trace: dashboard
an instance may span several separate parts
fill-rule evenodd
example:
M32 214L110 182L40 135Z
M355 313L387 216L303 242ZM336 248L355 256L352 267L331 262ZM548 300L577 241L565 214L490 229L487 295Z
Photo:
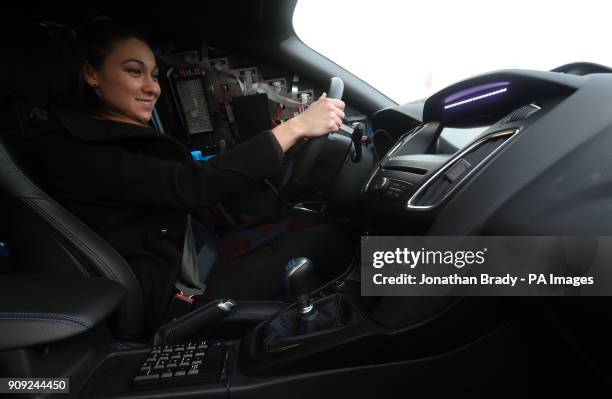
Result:
M452 85L433 95L423 105L421 122L416 118L414 112L401 106L382 110L371 117L376 130L387 129L399 139L381 158L361 191L371 216L366 233L379 235L390 234L416 235L525 234L610 234L612 227L607 216L612 209L612 163L608 155L612 145L612 75L601 73L579 76L562 73L518 70L505 70L477 76Z

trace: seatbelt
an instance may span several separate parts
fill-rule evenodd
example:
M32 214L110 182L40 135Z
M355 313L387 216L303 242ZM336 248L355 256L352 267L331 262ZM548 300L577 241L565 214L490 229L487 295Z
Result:
M218 240L207 227L199 223L196 219L192 219L192 230L196 244L198 244L201 239L201 246L198 251L196 261L197 267L199 271L199 280L202 282L206 282L209 275L213 267L219 256L219 247Z
M196 248L194 239L191 219L191 215L187 214L187 219L184 238L184 244L181 261L181 266L179 276L175 283L175 287L178 291L172 299L168 313L170 319L179 317L190 312L194 301L194 296L202 295L207 287L200 280L199 270L197 260Z

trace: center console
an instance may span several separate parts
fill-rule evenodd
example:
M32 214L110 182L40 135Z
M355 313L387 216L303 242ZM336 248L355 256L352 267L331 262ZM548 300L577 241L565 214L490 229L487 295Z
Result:
M31 301L14 311L63 315L62 320L82 321L79 329L72 328L72 324L56 329L40 325L56 335L43 333L22 336L26 341L12 342L0 352L0 370L3 377L36 378L69 378L70 397L95 398L177 398L188 397L223 398L286 397L289 391L292 397L304 397L315 389L319 396L360 395L378 384L394 389L388 382L389 374L409 370L416 359L431 359L424 362L440 362L438 355L473 342L504 324L509 313L501 312L495 300L487 302L488 310L473 306L469 299L391 297L385 298L369 298L360 296L360 283L347 277L325 284L317 279L307 258L296 258L286 266L286 280L289 293L296 299L292 302L247 302L221 300L207 304L161 328L149 343L116 341L103 320L119 303L125 292L117 285L102 279L83 278L65 283L78 288L79 299L75 300L70 291L58 292L61 282L48 280L48 287L30 276L12 285L26 284L37 287L41 297L54 296L53 301ZM453 334L446 334L440 340L440 332L453 330ZM482 319L483 310L492 316ZM34 322L51 324L47 319ZM452 361L463 362L459 355ZM33 397L46 397L51 394L41 394Z

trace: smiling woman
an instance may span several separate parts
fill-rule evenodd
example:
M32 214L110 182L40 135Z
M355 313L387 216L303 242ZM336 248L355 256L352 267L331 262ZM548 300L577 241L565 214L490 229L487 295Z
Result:
M131 38L117 43L111 53L107 56L102 65L95 67L88 60L84 67L84 78L88 86L92 88L99 99L98 111L106 119L135 123L146 126L151 117L153 109L161 91L158 81L158 75L159 71L156 65L154 54L146 43L136 38Z
M126 26L107 22L94 24L80 33L67 57L62 68L62 81L60 98L64 108L75 110L95 117L146 126L156 102L161 92L157 79L158 71L154 54L143 36Z

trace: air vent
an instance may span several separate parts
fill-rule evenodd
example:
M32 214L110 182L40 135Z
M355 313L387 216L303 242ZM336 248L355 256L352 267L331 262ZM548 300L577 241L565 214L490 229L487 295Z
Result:
M518 130L509 130L491 134L474 143L456 156L421 186L409 201L407 207L415 209L430 209L438 205L447 197L470 175L482 164L496 152L501 148L501 146Z
M397 171L406 172L415 174L420 175L424 175L428 172L426 171L428 170L416 167L406 166L392 165L394 166L389 166L384 168L384 170Z
M530 116L541 109L538 105L530 104L519 108L515 110L502 121L502 123L510 123L519 121L527 119Z

